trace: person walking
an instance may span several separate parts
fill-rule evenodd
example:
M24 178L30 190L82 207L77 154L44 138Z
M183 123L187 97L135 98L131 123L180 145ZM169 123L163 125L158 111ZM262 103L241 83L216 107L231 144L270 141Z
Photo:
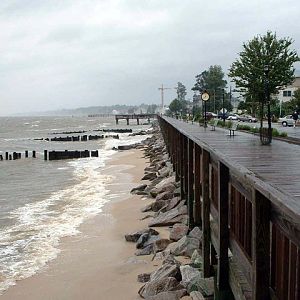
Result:
M296 125L298 119L298 115L297 111L293 111L295 112L292 114L293 121L294 119L294 127L295 129Z

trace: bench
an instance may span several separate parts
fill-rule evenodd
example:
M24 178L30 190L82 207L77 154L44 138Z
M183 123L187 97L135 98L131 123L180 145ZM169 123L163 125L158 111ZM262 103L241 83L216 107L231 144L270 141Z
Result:
M234 136L234 134L238 127L238 124L237 123L233 123L229 129L230 134L228 135L233 136Z
M212 125L211 123L211 131L215 131L215 127L216 127L218 123L218 119L216 119Z

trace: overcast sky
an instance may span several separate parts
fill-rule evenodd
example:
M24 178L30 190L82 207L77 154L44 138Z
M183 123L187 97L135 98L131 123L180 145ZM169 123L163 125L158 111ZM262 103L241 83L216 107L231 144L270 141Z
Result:
M188 98L192 97L190 90L195 81L195 76L214 64L221 65L225 73L242 49L242 43L259 34L265 34L267 30L276 31L279 37L290 37L294 39L293 48L300 52L300 25L299 18L300 0L248 0L214 1L191 0L24 0L0 0L0 115L34 111L39 111L99 105L124 104L160 103L160 94L158 88L161 84L173 88L179 80L188 88ZM176 95L175 89L165 91L165 99L168 104Z

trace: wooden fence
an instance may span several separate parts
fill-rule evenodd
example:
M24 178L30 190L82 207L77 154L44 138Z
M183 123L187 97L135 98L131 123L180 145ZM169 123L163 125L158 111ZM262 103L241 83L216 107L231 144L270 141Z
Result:
M204 277L215 275L217 299L231 299L233 294L234 299L246 299L265 300L269 299L290 300L300 300L300 216L288 206L282 205L282 200L287 197L243 168L218 153L206 143L201 142L188 133L173 125L165 118L159 117L159 122L174 168L177 179L181 181L181 197L187 200L189 216L189 227L201 226L203 234L202 246L203 268Z

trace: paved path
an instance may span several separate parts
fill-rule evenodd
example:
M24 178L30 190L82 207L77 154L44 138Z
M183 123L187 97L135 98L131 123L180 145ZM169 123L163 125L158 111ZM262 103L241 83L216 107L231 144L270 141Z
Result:
M166 118L167 121L195 140L199 140L207 144L211 147L254 173L259 178L271 185L278 190L289 196L290 200L300 209L300 146L291 144L285 142L273 140L272 144L267 146L262 146L258 136L238 131L234 137L229 137L229 130L217 127L215 131L211 130L210 126L205 129L197 124L186 123L182 121L170 118Z

